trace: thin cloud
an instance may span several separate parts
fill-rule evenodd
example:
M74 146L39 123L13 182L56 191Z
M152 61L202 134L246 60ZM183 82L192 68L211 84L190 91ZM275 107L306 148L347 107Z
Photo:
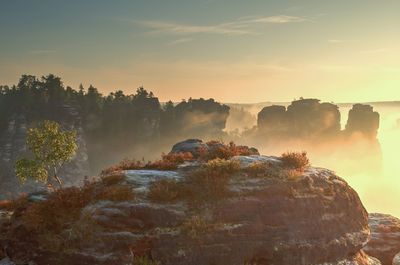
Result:
M258 19L251 20L248 22L255 23L266 23L279 24L292 23L296 23L310 21L309 19L302 17L291 16L283 15L276 15L278 16L273 16L257 18Z
M296 23L312 21L304 17L302 17L283 15L278 15L274 16L254 17L243 19L241 19L229 22L211 25L197 25L183 24L172 22L161 21L145 20L138 20L130 21L150 30L150 33L159 33L180 35L191 34L206 34L204 33L212 34L235 35L256 35L259 33L254 28L254 26L262 24L279 24Z
M177 45L184 43L190 42L194 39L188 38L180 38L182 39L177 39L168 43L168 45L172 46Z
M328 40L329 43L338 44L346 43L350 42L349 40L339 39L332 39Z

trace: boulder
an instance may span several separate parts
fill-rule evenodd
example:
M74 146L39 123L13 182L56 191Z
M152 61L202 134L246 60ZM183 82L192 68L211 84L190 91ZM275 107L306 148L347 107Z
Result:
M174 153L189 152L196 158L200 156L201 149L202 150L208 150L208 145L201 140L199 139L188 139L186 140L178 143L173 146L171 152L169 153Z
M371 231L371 238L369 242L365 248L364 247L365 252L372 256L377 258L381 261L383 265L391 265L394 258L396 254L400 252L400 219L394 217L390 215L384 214L374 213L369 215L369 224Z

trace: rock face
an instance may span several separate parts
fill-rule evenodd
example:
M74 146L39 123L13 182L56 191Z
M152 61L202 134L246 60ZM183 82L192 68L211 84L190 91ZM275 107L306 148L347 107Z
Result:
M380 115L376 112L374 112L373 107L369 105L357 104L349 111L349 116L345 131L349 134L360 133L364 136L369 139L376 139L379 127L380 119Z
M247 179L239 179L230 183L230 189L241 195L235 198L221 202L220 204L201 213L204 218L209 218L212 223L218 224L212 234L199 235L195 240L179 232L175 233L161 233L154 243L152 251L153 257L165 264L225 264L238 265L247 263L254 264L322 264L326 263L337 264L342 261L350 262L357 259L361 249L368 239L369 231L367 221L367 215L356 193L341 179L328 170L320 169L309 169L297 182L273 180ZM355 264L374 264L355 261Z
M287 109L283 106L275 106L265 107L258 115L258 127L261 131L268 132L274 135L275 134L283 135L287 137L306 138L318 136L322 136L339 133L340 129L340 113L336 105L328 103L322 103L317 99L302 99L300 100L294 101L289 105Z
M18 264L26 264L28 260L35 264L132 264L132 256L146 254L163 265L208 265L215 264L238 265L252 264L257 265L380 265L378 261L366 255L362 250L369 238L368 216L356 192L342 179L327 169L310 167L301 173L292 174L288 171L284 174L254 176L250 173L255 164L264 165L271 169L283 168L281 160L276 157L254 155L232 157L231 161L240 167L229 179L227 186L229 196L214 200L195 204L189 200L180 199L175 201L156 202L149 197L149 188L152 184L161 180L173 180L183 185L203 164L199 161L181 164L177 170L162 171L158 170L130 170L125 172L126 177L120 180L120 184L135 191L135 198L127 201L97 201L89 204L82 209L81 219L89 216L102 230L90 229L96 240L86 247L72 253L49 252L32 254L26 250L27 238L18 222L18 215L12 218L13 222L10 226L15 228L18 233L12 239L0 241L3 247L7 247L12 260Z
M394 258L400 251L400 219L394 217L390 215L373 213L369 215L369 223L371 231L371 239L368 244L365 248L365 252L372 256L377 258L381 261L383 265L391 265Z

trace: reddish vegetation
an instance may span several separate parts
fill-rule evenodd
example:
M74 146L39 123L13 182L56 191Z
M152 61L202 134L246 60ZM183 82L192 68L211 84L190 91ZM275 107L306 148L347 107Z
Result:
M60 189L50 194L45 201L29 202L26 196L20 198L11 202L7 208L14 211L14 216L18 217L20 224L24 231L30 235L29 241L33 244L32 248L39 247L46 250L58 251L72 249L92 240L91 236L99 226L91 219L91 216L82 216L82 209L89 204L100 200L123 201L133 200L134 196L131 187L118 184L123 179L119 176L102 178L102 182L97 182L89 183L82 188L72 187ZM18 226L14 229L10 229L8 237L18 239L21 230ZM69 230L68 234L64 233Z
M211 201L220 199L225 197L229 195L228 186L229 181L232 175L233 175L240 170L240 166L238 162L217 158L209 161L205 164L197 171L192 174L188 179L188 186L190 189L189 195L190 193L195 201Z
M153 162L150 161L146 163L142 161L136 160L124 160L117 165L111 167L102 171L102 175L106 175L125 170L153 169L158 170L175 170L178 166L186 161L190 161L193 160L193 155L189 152L183 152L179 153L162 154L161 160L157 160Z
M177 182L173 180L162 180L151 184L149 192L148 197L151 201L158 202L173 202L180 198L183 194L183 189L182 185Z
M290 169L294 169L302 171L303 170L307 167L310 166L310 162L305 151L300 153L298 152L287 152L283 154L282 153L281 160L283 163L283 167Z
M258 152L254 150L253 150L247 146L238 146L233 142L228 143L230 144L225 144L219 141L210 141L206 143L208 145L209 149L210 150L204 150L204 149L200 151L200 158L207 161L210 160L218 158L225 159L229 159L235 156L245 156L258 154Z

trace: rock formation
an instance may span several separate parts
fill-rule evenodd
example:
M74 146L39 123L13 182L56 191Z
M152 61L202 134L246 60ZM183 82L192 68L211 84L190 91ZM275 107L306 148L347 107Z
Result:
M357 104L349 111L349 116L345 131L346 133L351 135L356 133L360 134L368 139L376 139L379 127L380 117L379 113L373 111L373 107L369 105Z
M280 134L285 137L307 139L311 137L318 137L338 134L340 131L340 113L336 105L328 103L322 103L317 99L303 99L294 101L289 105L287 109L283 106L275 106L265 107L258 115L258 127L260 131L272 133L274 135Z
M390 215L374 213L369 215L369 224L371 231L371 239L368 244L365 248L365 252L374 257L378 258L382 263L382 265L391 265L394 258L400 251L400 220Z
M163 170L143 169L123 171L125 176L111 176L85 190L86 198L89 191L94 196L104 194L104 189L116 186L133 191L136 197L123 200L94 200L83 205L76 223L84 227L94 240L86 240L78 245L79 251L55 251L51 248L44 251L39 242L43 239L34 232L30 232L23 216L27 210L16 210L12 218L4 221L0 235L0 245L7 250L7 256L17 264L102 264L138 264L132 261L136 256L145 255L163 265L208 265L213 264L242 265L247 264L312 265L380 265L378 261L366 255L362 250L369 237L368 216L356 192L342 179L328 169L308 167L303 170L287 169L281 158L257 155L247 156L235 156L227 160L218 159L209 161L193 160L180 163L175 170ZM190 141L185 144L176 145L173 149L195 153L200 141ZM156 185L173 185L158 190L159 196L172 195L169 200L155 199L153 192ZM73 242L76 226L72 226L69 230L59 233ZM201 182L194 182L202 171L205 177ZM225 186L221 187L221 180L230 172ZM183 196L178 190L175 194L174 188L182 188ZM195 183L208 183L208 187ZM188 146L193 142L193 150Z
M227 119L229 115L229 106L216 102L212 99L204 100L206 99L189 99L188 101L184 101L176 105L174 109L175 118L173 122L174 126L174 134L183 137L203 137L212 135L214 138L221 134L225 128Z

